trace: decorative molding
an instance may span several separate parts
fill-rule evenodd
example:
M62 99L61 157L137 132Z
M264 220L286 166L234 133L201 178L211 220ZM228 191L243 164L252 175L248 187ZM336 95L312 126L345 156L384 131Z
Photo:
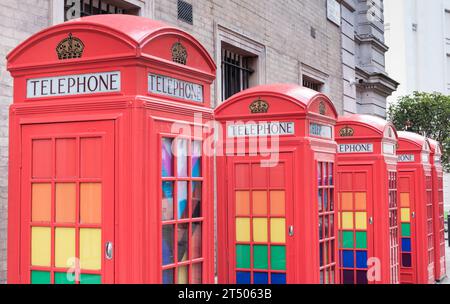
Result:
M350 137L354 136L354 129L348 126L343 127L345 128L340 129L340 132L339 133L341 137Z
M253 102L249 105L249 108L252 114L254 114L267 113L269 109L269 104L265 101L259 98Z
M173 62L181 64L186 65L188 56L186 48L179 42L175 42L177 43L174 43L171 49L172 59Z
M79 38L72 36L72 33L69 33L67 38L65 38L57 44L56 50L58 57L59 60L72 59L77 58L81 58L84 50L84 44Z

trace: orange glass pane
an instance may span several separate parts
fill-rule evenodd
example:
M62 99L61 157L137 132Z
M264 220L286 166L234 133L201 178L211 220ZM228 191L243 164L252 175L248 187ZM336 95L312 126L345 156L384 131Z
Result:
M285 214L285 191L270 191L270 214L274 216L284 216Z
M75 223L76 219L76 183L57 183L56 186L55 201L56 199L56 222L61 223Z
M49 222L51 219L51 183L36 183L32 185L32 221L40 221Z
M253 191L252 196L253 211L253 215L259 216L262 215L267 215L267 192L265 191Z
M355 193L355 209L358 210L366 210L366 193L364 192L357 192L359 193Z
M410 194L408 193L400 193L400 197L401 207L409 207L410 205Z
M235 197L236 209L236 215L241 215L245 216L250 214L249 194L249 191L236 191Z
M80 223L101 224L101 216L102 194L102 188L101 183L81 183L80 186Z
M341 209L344 210L353 210L352 192L344 192L342 193L341 194Z

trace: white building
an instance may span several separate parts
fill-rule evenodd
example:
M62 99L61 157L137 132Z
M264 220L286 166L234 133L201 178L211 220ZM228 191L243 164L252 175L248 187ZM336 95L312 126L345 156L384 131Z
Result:
M386 69L390 76L400 82L398 89L388 99L388 103L395 102L399 96L408 95L415 91L432 92L439 92L445 94L450 94L450 0L384 0L385 30L385 40L390 49L386 55ZM446 211L450 210L450 176L448 173L444 181Z

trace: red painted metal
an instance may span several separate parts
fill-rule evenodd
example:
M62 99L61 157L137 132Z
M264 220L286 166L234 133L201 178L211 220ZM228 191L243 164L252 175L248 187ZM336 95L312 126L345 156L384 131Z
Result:
M434 229L435 269L435 280L440 281L446 277L446 261L445 246L446 248L445 240L444 217L443 183L443 171L441 161L441 153L442 149L438 141L428 139L431 150L430 159L432 166L433 197L433 217Z
M415 133L405 132L399 132L399 144L398 151L399 161L398 165L399 177L399 195L405 197L404 202L401 207L405 217L410 217L411 231L410 239L402 236L400 240L402 244L401 256L400 283L425 284L435 282L435 268L433 212L432 177L430 158L430 146L428 140L424 137ZM409 239L411 249L405 249L404 239ZM405 260L411 259L411 266L407 261L405 266L405 264ZM401 218L400 221L405 223L405 218Z
M332 102L323 94L296 85L286 84L276 84L255 87L239 93L227 100L215 110L215 118L223 128L219 134L219 144L217 148L218 238L218 283L322 283L334 283L338 281L336 274L336 236L337 228L334 222L334 193L334 169L336 144L334 140L333 130L337 114ZM278 232L286 237L286 242L272 241L270 220L278 217L271 215L260 215L253 204L260 204L261 200L253 199L253 194L263 191L263 200L270 204L272 191L282 191L285 195L285 224ZM294 132L277 137L244 134L240 137L228 136L227 129L234 126L261 124L262 123L292 123ZM270 248L275 245L286 246L286 268L281 270L272 264L279 262L269 259L272 253L269 249L268 266L264 258L259 259L255 251L258 246L266 246ZM238 192L249 193L249 209L241 214L245 201L238 197ZM255 224L255 220L269 223L266 230ZM263 163L275 155L279 158L271 162L269 167L264 167ZM267 105L252 111L251 105L257 102ZM249 248L248 255L237 251L238 245L243 250ZM274 142L280 145L270 155L270 147L274 147ZM319 208L318 193L326 193L326 198L322 195ZM240 142L243 149L239 154L236 148ZM266 240L266 232L270 235Z
M106 190L103 190L102 247L107 240L114 243L113 260L102 259L102 281L108 283L162 283L161 160L161 136L174 137L182 133L189 138L204 140L209 136L207 132L194 133L195 125L204 126L213 116L210 86L214 80L216 67L205 48L188 33L160 22L128 15L102 15L83 18L47 28L23 42L8 55L8 68L14 79L14 102L10 109L10 128L8 256L8 283L27 283L30 279L30 248L29 223L30 199L29 180L31 176L30 169L31 138L35 136L53 139L59 137L71 136L77 138L99 134L105 139L102 158ZM120 71L121 85L118 92L27 98L27 79L105 72ZM202 160L202 214L203 228L202 243L203 283L214 283L213 171L212 158L204 153ZM203 86L203 102L195 102L166 95L148 93L148 73L167 76ZM82 41L85 47L81 58L59 60L55 50L59 42L68 37L69 33ZM178 42L183 45L187 54L187 64L177 63L172 60L172 47ZM185 130L171 128L175 122L182 124ZM199 114L197 120L193 119L195 112ZM44 161L37 166L46 166Z
M340 117L336 125L335 134L338 146L337 163L337 179L336 183L340 224L339 231L339 246L341 283L348 284L393 284L398 283L399 270L398 239L398 226L397 217L398 213L397 186L397 160L395 150L397 139L396 130L392 124L380 118L367 115L352 115Z

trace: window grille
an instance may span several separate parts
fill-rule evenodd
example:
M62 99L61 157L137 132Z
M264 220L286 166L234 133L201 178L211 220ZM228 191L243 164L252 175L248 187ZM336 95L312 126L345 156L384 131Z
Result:
M320 92L322 88L323 85L324 84L318 81L313 79L306 76L303 76L303 86L309 88L318 92Z
M178 0L178 19L192 25L193 23L193 8L192 4L186 2L181 0Z
M250 78L255 71L250 67L252 60L256 59L253 57L242 55L232 51L226 49L222 49L222 62L221 66L222 70L222 96L223 100L227 99L233 95L241 91L249 88Z
M135 15L137 11L132 9L128 9L124 6L121 6L116 4L112 4L112 1L104 0L65 0L64 5L64 11L65 21L81 17L94 15L105 14L130 14Z

